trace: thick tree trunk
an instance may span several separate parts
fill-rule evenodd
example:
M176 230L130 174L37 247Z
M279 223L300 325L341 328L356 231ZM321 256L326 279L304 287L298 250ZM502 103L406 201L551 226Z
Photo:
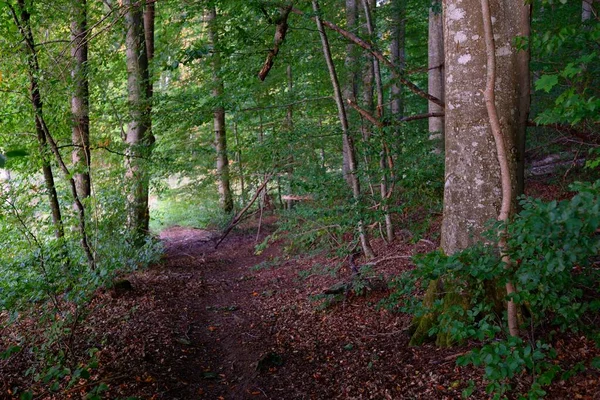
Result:
M440 3L436 2L430 7L429 14L428 54L428 93L444 102L444 48L443 25L442 8ZM444 117L433 117L429 119L429 127L430 139L440 141L443 145L444 127ZM428 106L429 113L443 113L444 109L439 105L429 101Z
M486 83L486 55L480 1L476 0L450 0L445 3L444 15L445 23L446 106L445 118L446 166L444 206L444 216L442 228L442 246L446 253L450 254L483 240L482 234L486 228L486 222L498 217L501 201L501 190L500 169L483 94ZM511 185L516 188L516 138L520 128L519 123L520 101L519 52L513 46L515 37L522 36L521 21L528 10L521 0L492 0L491 5L492 18L496 17L494 26L497 82L496 89L496 105L509 159L509 170ZM514 208L516 190L513 190L512 204Z
M212 94L218 105L214 108L214 124L215 140L216 158L217 180L220 204L222 209L225 213L230 213L233 209L233 203L230 185L229 163L227 153L227 145L225 123L225 110L221 104L224 93L224 84L221 76L221 65L220 54L218 50L218 35L215 23L216 17L216 10L214 6L207 11L205 22L207 23L209 40L213 49L213 53L211 58L213 71L213 87Z
M90 171L91 159L89 129L89 90L87 69L88 53L87 24L87 9L86 0L78 0L73 3L73 13L71 25L71 56L73 60L73 67L71 73L73 84L73 94L71 100L71 111L73 119L72 126L72 141L74 148L71 158L75 171L75 180L78 194L81 199L91 196L91 190Z
M125 15L126 32L126 57L128 78L127 82L129 109L129 121L125 141L128 146L126 164L126 176L128 195L128 225L140 239L149 232L149 208L148 201L150 180L147 161L150 156L154 139L151 133L151 111L149 93L151 94L148 57L143 20L143 11L141 3L135 0L124 0L123 5L127 11Z
M490 49L496 65L488 66L481 0L447 0L444 4L444 23L446 83L445 140L446 168L441 245L446 254L452 254L484 240L483 234L486 230L488 221L509 215L515 210L517 177L517 140L522 121L520 114L523 101L521 91L524 90L519 74L520 52L514 46L515 37L524 35L523 23L530 10L521 0L491 0L491 20L495 21L493 27L494 49ZM427 301L434 301L439 296L444 296L444 305L464 304L466 296L452 295L452 282L441 283L438 279L430 284ZM418 328L411 340L417 344L429 330L434 319L432 315L415 322ZM493 89L496 118L490 118L484 94L487 85L488 93ZM494 130L502 134L497 148L490 121L494 120L498 123ZM495 87L491 87L489 82L488 67L495 71ZM447 334L438 334L437 343L443 345L449 344ZM499 161L504 159L503 174ZM511 325L511 335L515 329ZM503 188L502 179L506 182Z
M319 4L317 0L312 0L313 9L317 16L316 21L317 26L321 39L323 51L333 88L334 92L334 96L338 110L338 114L342 128L343 137L343 141L348 150L348 178L353 194L354 199L357 203L360 199L360 185L356 170L357 165L355 155L354 146L352 138L349 134L348 121L339 83L332 57L327 37L322 22L321 24ZM358 224L359 235L362 248L365 255L368 259L374 258L374 253L370 245L367 233L362 220L362 218Z
M59 239L64 237L64 229L59 201L54 181L54 177L48 154L49 150L45 132L45 123L43 119L43 104L40 93L38 79L40 75L40 71L35 44L30 24L30 14L27 9L25 4L25 0L17 0L18 13L11 7L12 16L23 38L25 49L27 55L28 70L30 85L30 98L35 116L35 124L39 150L42 161L42 169L50 206L55 235Z

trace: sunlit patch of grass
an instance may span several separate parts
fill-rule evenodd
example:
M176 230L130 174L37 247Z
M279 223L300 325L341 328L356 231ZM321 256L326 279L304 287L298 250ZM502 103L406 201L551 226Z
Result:
M219 204L216 193L210 193L209 190L204 190L200 193L191 194L188 190L180 189L170 189L163 192L158 195L151 201L150 212L150 230L155 233L173 226L179 226L206 229L218 224L223 218L222 214L219 210Z

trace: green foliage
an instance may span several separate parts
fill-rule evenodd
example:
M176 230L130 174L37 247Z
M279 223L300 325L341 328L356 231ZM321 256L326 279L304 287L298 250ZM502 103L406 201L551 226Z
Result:
M524 371L535 377L528 396L535 398L543 395L542 387L548 385L559 371L548 359L553 357L554 352L551 346L542 342L528 343L514 337L498 340L506 335L503 300L507 300L506 295L501 293L506 282L514 282L518 292L510 297L521 309L520 322L531 329L546 323L562 331L574 331L587 329L586 316L600 309L600 303L597 299L597 289L600 278L597 267L600 248L600 238L596 233L600 226L600 181L592 184L574 184L572 190L579 192L570 200L546 202L535 199L522 200L522 210L508 226L507 254L513 263L508 268L499 256L495 242L497 227L490 231L491 244L475 246L448 256L439 251L415 257L416 270L398 278L393 285L395 293L383 304L420 317L434 316L428 335L446 335L454 342L474 340L484 343L483 347L462 358L460 362L485 366L486 379L490 382L487 391L498 397L511 390L509 380ZM421 286L435 281L444 295L425 301L416 299Z
M597 93L600 59L595 47L600 37L600 26L594 18L581 24L581 4L565 1L561 4L547 5L534 15L531 48L533 59L533 70L541 71L541 75L534 83L536 91L544 91L546 95L539 96L541 106L534 119L541 124L557 123L583 127L599 122L600 98Z

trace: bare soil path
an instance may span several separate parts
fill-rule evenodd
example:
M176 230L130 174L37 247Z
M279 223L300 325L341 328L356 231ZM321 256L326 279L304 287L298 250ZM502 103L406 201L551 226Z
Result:
M281 249L286 243L276 242L259 255L255 253L256 229L233 231L218 249L214 249L213 232L175 227L161 233L166 253L159 264L128 276L133 288L125 292L100 291L90 305L88 317L75 332L74 354L84 355L91 349L98 349L99 364L92 377L94 384L104 383L109 388L101 396L105 399L190 400L195 399L233 400L248 399L294 400L299 399L458 399L471 380L476 387L471 399L487 399L482 369L456 366L456 358L467 351L468 347L439 349L432 345L408 347L410 316L387 311L378 304L390 294L386 286L375 286L360 296L353 294L341 295L339 301L324 307L323 292L349 279L352 273L347 259L321 255L286 256ZM385 280L412 267L409 256L436 248L433 237L413 243L400 237L390 246L374 240L378 257L371 273ZM600 399L600 374L591 368L573 378L558 381L551 386L548 398ZM589 340L575 335L562 335L554 343L562 366L567 369L580 362L587 366L598 352ZM28 387L23 374L34 359L21 353L10 365L0 361L1 398L14 399L7 395L15 386ZM35 399L84 399L93 386L83 381L80 386L52 394L40 383ZM533 377L524 373L510 383L520 391L526 390ZM262 241L271 228L264 226L258 242Z
M310 300L352 273L345 260L314 257L289 259L282 255L277 243L259 255L255 254L255 236L254 232L234 233L215 251L210 232L185 228L172 228L160 234L166 248L166 254L161 264L131 277L135 290L112 299L113 304L106 308L112 316L119 315L115 307L134 310L119 331L110 315L95 312L96 327L102 320L115 338L114 349L105 346L101 353L106 354L105 365L113 366L102 374L115 376L111 389L115 397L135 396L156 399L346 399L459 398L468 381L453 364L461 349L440 350L430 346L408 347L408 317L381 309L376 304L389 293L385 286L359 297L351 295L330 307L321 310L319 301ZM411 265L408 256L417 251L428 251L436 245L425 240L416 246L399 243L387 250L392 256L377 265L378 274L397 273Z

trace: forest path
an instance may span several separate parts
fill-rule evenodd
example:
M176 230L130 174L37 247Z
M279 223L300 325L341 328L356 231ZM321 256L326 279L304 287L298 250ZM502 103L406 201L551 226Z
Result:
M108 333L108 343L101 352L102 375L110 380L110 398L173 399L346 399L459 398L469 375L454 368L454 358L463 350L451 349L441 350L431 346L409 347L406 328L411 317L382 310L376 305L390 293L384 288L371 291L367 296L349 296L325 309L321 309L322 301L314 301L327 289L352 275L345 258L327 258L320 256L290 258L281 254L282 242L276 242L259 255L255 254L256 234L251 230L235 231L215 250L211 232L186 228L171 228L160 234L166 250L162 261L158 265L132 275L133 291L112 298L97 314L94 327ZM390 247L379 242L380 261L376 271L387 274L410 268L409 254L430 250L434 243L427 241L411 244L399 241ZM268 232L264 226L259 242Z
M264 286L253 273L251 268L274 256L275 248L260 255L255 254L256 235L252 233L236 233L231 235L216 250L212 232L176 227L162 232L160 237L165 246L165 258L158 268L170 276L170 283L177 282L181 289L169 291L163 300L167 309L176 321L172 326L173 352L165 358L165 364L157 371L157 375L163 374L162 380L165 386L159 393L159 398L174 399L210 398L241 399L263 394L263 389L253 383L258 373L257 362L267 353L272 331L264 321L263 311L255 298L264 290ZM169 283L161 289L168 290Z

